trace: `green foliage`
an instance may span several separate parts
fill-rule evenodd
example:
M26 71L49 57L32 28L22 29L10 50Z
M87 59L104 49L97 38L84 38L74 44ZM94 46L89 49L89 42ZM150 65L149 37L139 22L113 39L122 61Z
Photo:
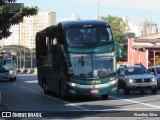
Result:
M160 65L160 56L158 55L155 56L156 65Z
M111 26L113 33L115 41L118 42L123 45L126 44L126 39L124 33L125 33L125 29L126 25L123 21L122 18L120 18L116 16L107 15L109 16L105 17L102 17L102 19L108 22Z
M32 16L37 14L38 12L38 8L36 7L22 7L17 10L18 11L13 12L9 12L9 8L4 5L3 3L8 3L6 2L12 3L16 1L17 0L3 0L2 2L1 0L0 7L0 40L4 38L6 38L10 36L11 35L10 28L13 25L18 24L22 21L24 16Z

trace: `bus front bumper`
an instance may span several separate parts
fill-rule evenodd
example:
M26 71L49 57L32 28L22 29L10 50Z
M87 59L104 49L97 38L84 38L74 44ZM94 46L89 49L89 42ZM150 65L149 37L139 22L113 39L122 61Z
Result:
M70 94L79 95L102 95L109 94L113 93L116 94L118 90L117 87L117 80L115 80L102 84L86 85L82 85L74 83L69 82L69 92Z

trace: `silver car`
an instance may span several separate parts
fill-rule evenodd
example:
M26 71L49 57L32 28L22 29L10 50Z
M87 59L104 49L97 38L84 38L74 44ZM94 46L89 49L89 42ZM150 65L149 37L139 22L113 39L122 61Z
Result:
M151 90L151 92L152 94L157 93L157 78L153 75L150 74L146 68L141 65L124 65L120 66L120 67L118 71L119 76L118 81L118 89L122 89L124 90L124 94L127 95L128 95L130 91L140 91L142 93L147 90Z
M160 66L152 66L148 68L149 72L154 75L156 76L157 80L157 85L160 89Z

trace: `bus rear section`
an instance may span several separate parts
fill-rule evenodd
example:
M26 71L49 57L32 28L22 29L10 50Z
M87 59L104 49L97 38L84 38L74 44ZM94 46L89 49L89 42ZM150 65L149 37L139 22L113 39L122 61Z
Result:
M107 22L103 21L96 20L80 21L75 21L61 22L55 26L51 26L37 33L36 38L36 55L38 74L38 82L40 86L44 89L44 93L48 94L50 92L54 92L58 94L63 98L70 98L71 95L80 96L85 96L100 95L102 99L107 99L109 95L113 93L117 93L117 89L116 58L115 45L112 33L110 26Z

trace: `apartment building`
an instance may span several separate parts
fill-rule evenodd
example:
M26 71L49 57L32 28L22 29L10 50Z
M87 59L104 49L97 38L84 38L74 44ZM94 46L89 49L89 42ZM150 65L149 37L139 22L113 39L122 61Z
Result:
M22 22L19 24L11 27L11 30L12 34L9 38L2 40L4 41L3 44L6 45L22 45L27 47L31 49L34 48L35 48L35 36L37 32L51 25L56 24L56 13L54 12L39 12L38 14L34 16L26 17L23 18L23 22Z
M127 26L126 31L129 32L134 32L136 35L136 37L147 35L152 34L158 33L158 31L157 24L153 22L148 20L144 20L139 22L136 22L130 19L130 18L126 16L124 17L123 18L124 23L125 22Z
M13 34L9 37L5 39L3 39L3 45L20 45L20 25L19 24L17 25L13 25L10 29L10 30L12 33Z

